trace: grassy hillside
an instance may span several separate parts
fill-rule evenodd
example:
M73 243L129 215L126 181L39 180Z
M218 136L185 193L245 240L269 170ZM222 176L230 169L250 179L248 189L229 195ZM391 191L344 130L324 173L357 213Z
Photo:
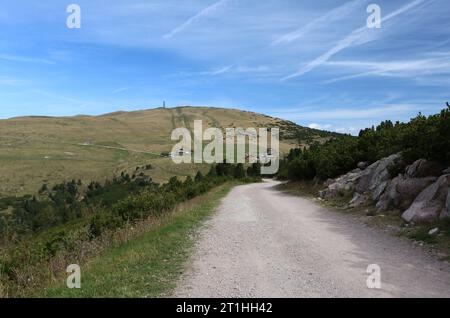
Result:
M174 144L170 139L171 132L174 128L183 127L191 128L195 119L203 120L205 127L280 127L282 140L280 146L282 153L298 145L299 140L303 143L313 140L328 138L331 134L298 126L290 122L250 112L228 109L197 107L180 107L178 108L157 109L129 112L117 112L100 116L50 117L21 117L0 121L0 196L29 194L34 193L45 183L51 186L64 180L79 179L86 181L101 181L125 170L131 173L136 166L150 164L154 168L144 172L158 182L163 182L172 176L193 175L198 169L198 165L174 165L170 158L160 158L158 154L162 152L169 152ZM206 170L208 167L199 167Z

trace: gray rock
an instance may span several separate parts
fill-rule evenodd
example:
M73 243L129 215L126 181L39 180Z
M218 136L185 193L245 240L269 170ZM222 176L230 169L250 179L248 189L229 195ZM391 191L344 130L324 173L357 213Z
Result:
M383 181L375 187L372 191L372 200L376 202L377 201L378 201L380 197L383 193L387 187L388 183L388 181Z
M366 162L359 162L357 165L358 168L362 170L366 169L368 167L368 163Z
M450 174L450 167L448 167L448 168L442 171L442 174Z
M351 208L355 208L369 205L371 202L370 197L366 194L362 194L355 192L353 197L351 201L349 202L348 207Z
M442 219L445 219L450 218L450 187L447 192L446 203L444 208L440 215L441 220Z
M414 200L424 189L437 180L437 177L419 178L407 178L406 176L400 175L391 180L387 187L385 192L380 196L379 200L376 205L377 211L386 211L392 209L396 209L405 210L411 205Z
M404 178L400 177L397 185L396 190L399 194L398 201L395 202L398 207L406 209L421 192L430 185L437 181L437 177L415 178Z
M330 178L328 179L324 182L324 186L327 187L335 182L335 180Z
M439 232L439 228L435 228L431 229L428 233L428 235L433 236L437 235Z
M380 198L375 207L376 207L377 212L384 212L393 209L393 208L390 204L391 202L386 192Z
M441 164L423 159L419 159L412 164L407 167L405 171L406 176L412 178L421 178L433 176L437 177L441 175L442 175L442 171L444 167Z
M448 190L450 183L450 174L442 176L435 182L423 190L416 198L409 208L403 213L402 218L408 222L412 221L417 223L424 222L430 222L438 220L442 214L444 218L446 213L442 213L445 207L448 194Z
M327 189L323 190L319 192L319 196L325 199L331 199L343 196L345 195L346 191L350 191L351 185L348 184L344 182L334 182L334 183L328 186Z
M377 161L368 167L363 171L359 181L356 187L356 191L359 193L363 193L375 190L376 196L380 196L382 192L380 189L384 190L387 184L383 185L381 184L390 179L390 175L388 169L388 167L395 163L399 159L401 158L400 154L395 154Z
M343 196L348 193L353 192L356 184L361 176L362 172L360 169L356 169L332 181L327 181L327 183L330 183L327 188L319 192L319 196L325 199L331 199Z
M379 200L376 205L376 208L378 212L386 211L395 208L394 199L398 196L397 187L398 184L400 180L400 176L398 176L391 180L388 185L385 192L380 196Z
M329 186L328 188L319 191L319 197L323 198L321 199L327 199L325 200L336 198L342 195L341 194L341 193L337 188Z

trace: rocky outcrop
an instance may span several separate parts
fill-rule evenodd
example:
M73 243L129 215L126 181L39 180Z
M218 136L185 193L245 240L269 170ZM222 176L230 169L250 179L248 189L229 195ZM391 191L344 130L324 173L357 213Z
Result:
M362 170L363 170L368 167L368 163L366 162L360 162L357 164L357 168L361 169Z
M444 168L445 167L440 164L432 161L428 161L424 159L419 159L412 164L406 168L405 175L410 178L416 178L433 177L437 177L441 175Z
M371 190L371 197L374 202L378 201L381 195L383 194L389 183L388 181L384 181L379 184L376 184L374 188L372 189Z
M405 221L418 223L423 222L430 222L438 220L440 218L447 218L447 202L450 183L450 173L442 176L435 182L426 188L419 194L411 205L402 215L402 217Z
M450 189L449 187L446 199L446 203L444 209L441 213L440 217L441 219L445 219L450 218Z
M348 207L351 208L356 208L366 206L372 203L370 196L367 194L362 194L355 192L353 197L351 201L349 202Z
M346 194L355 192L361 195L353 197L351 202L351 206L360 206L369 204L372 201L377 201L386 188L390 177L388 167L393 164L400 158L399 153L385 158L384 158L374 163L363 170L358 168L334 180L327 180L324 185L328 188L319 192L319 196L324 199L331 199L344 196ZM359 166L366 166L366 163L360 163Z
M387 186L387 182L390 178L390 176L388 168L395 163L401 158L400 154L395 154L377 161L365 169L356 187L356 192L361 193L372 192L372 198L375 202L383 192Z
M416 178L409 178L403 175L400 175L391 180L384 193L380 197L376 205L377 211L380 212L395 209L399 209L403 211L409 207L417 196L427 187L437 179L436 177Z
M356 169L336 179L331 181L327 181L327 184L329 184L325 190L319 191L319 196L324 199L331 199L344 196L345 194L352 193L354 190L356 182L358 181L362 174L362 170Z
M363 169L366 164L358 163L359 168L352 171L336 179L329 179L324 183L325 189L318 194L324 199L331 199L354 193L348 205L350 209L375 204L377 212L395 210L406 211L401 215L406 222L427 222L450 217L450 172L443 175L443 166L437 163L423 159L418 160L409 166L400 174L391 179L389 168L401 159L401 154L395 154L380 160Z

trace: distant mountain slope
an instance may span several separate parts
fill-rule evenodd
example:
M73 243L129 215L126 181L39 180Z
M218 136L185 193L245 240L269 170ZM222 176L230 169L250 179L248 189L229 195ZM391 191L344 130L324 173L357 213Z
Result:
M182 176L195 173L198 167L193 165L174 165L168 158L159 158L159 152L169 152L174 144L170 139L173 128L182 127L191 128L194 120L202 119L205 126L214 127L281 127L281 151L286 152L291 148L297 146L299 141L305 143L328 138L334 134L299 126L291 122L251 112L229 109L202 107L179 107L177 108L165 108L128 112L118 112L97 116L52 117L38 116L14 118L0 121L0 176L2 181L0 185L0 195L13 195L36 192L43 183L51 184L58 183L64 180L79 179L86 181L96 180L102 181L106 178L111 178L113 173L132 169L139 165L151 163L154 168L148 174L156 181L162 182L172 175Z

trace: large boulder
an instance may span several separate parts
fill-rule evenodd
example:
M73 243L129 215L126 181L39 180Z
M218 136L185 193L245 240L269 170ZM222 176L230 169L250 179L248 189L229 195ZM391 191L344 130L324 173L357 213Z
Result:
M437 177L443 174L442 172L444 168L441 164L423 159L419 159L412 164L407 167L405 171L406 176L410 178L421 178L433 176Z
M378 212L385 211L392 209L397 209L404 210L408 208L412 203L417 196L427 187L431 184L436 181L437 177L417 178L409 178L403 175L399 175L392 180L387 187L385 192L381 195L379 200L376 205L377 210Z
M339 184L332 184L325 189L319 191L319 196L320 198L328 200L329 199L333 199L342 196L342 189L341 189Z
M375 186L375 188L371 189L371 197L374 202L378 201L381 195L383 194L387 187L389 183L389 180L385 181L383 181Z
M410 222L412 221L417 223L424 222L432 222L446 217L446 207L450 182L450 173L442 176L435 182L423 190L416 198L408 209L403 213L402 217L405 221Z
M362 174L362 172L360 169L356 169L344 175L343 175L332 181L327 181L327 184L329 184L325 190L319 191L319 196L324 199L331 199L343 196L349 193L354 192L355 186Z
M368 167L368 163L366 162L360 162L357 164L357 168L361 169L362 170L363 170Z
M400 180L400 176L398 176L391 180L388 185L385 192L380 196L379 200L376 204L376 208L378 212L381 212L389 210L394 208L394 202L393 204L394 199L398 196L397 187L398 184Z
M445 219L450 218L450 189L449 187L446 199L446 203L444 208L440 215L441 220L442 219Z
M341 176L333 181L328 180L325 184L327 188L319 192L319 196L325 199L331 199L345 195L356 191L357 193L365 195L363 196L355 196L353 202L350 203L350 206L357 206L366 205L371 202L376 202L380 197L388 186L390 177L388 167L397 162L401 157L399 154L395 154L382 159L372 164L364 170L358 168L346 174ZM361 162L361 167L364 165Z
M361 193L372 192L372 199L376 201L386 188L387 182L390 178L390 174L388 168L395 163L401 158L400 154L395 154L377 161L365 169L362 174L356 187L356 192Z

